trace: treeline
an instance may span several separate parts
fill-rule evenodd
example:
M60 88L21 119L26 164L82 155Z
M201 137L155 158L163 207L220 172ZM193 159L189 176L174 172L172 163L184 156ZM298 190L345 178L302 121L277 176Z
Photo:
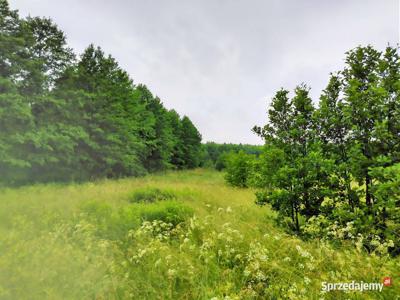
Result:
M264 152L258 159L251 161L242 156L237 158L228 169L228 175L234 177L233 184L241 185L243 179L233 172L238 169L244 170L246 183L257 188L257 200L259 204L269 203L279 214L279 221L303 236L323 238L335 241L340 240L352 241L360 248L365 248L370 251L386 249L395 254L400 253L400 61L398 48L387 47L382 53L369 46L357 48L347 52L344 70L330 76L329 83L320 98L319 105L315 106L309 95L309 88L304 85L297 86L291 98L289 91L282 89L278 91L272 100L268 113L268 123L262 127L254 127L254 131L265 140Z
M0 183L15 184L34 182L80 180L108 177L139 175L154 171L173 168L180 169L197 167L200 163L201 151L201 135L188 117L180 117L176 111L166 109L159 98L154 96L145 85L135 85L129 76L111 56L105 54L100 48L90 45L78 59L67 45L65 35L50 19L35 17L20 18L17 11L11 10L6 0L0 0Z
M262 153L262 146L256 145L244 144L240 144L224 143L220 144L213 142L208 142L203 145L202 166L215 168L220 171L226 168L230 159L235 155L231 155L240 152L257 156Z

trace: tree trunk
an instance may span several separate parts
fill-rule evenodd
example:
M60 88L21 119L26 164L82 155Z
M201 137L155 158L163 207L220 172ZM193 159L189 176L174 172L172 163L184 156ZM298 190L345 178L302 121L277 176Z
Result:
M295 210L295 220L296 232L299 233L300 231L299 225L298 214L298 209L296 205Z
M370 190L371 178L367 169L365 176L365 182L366 188L365 186L366 197L365 195L366 204L370 210L372 206L372 198Z

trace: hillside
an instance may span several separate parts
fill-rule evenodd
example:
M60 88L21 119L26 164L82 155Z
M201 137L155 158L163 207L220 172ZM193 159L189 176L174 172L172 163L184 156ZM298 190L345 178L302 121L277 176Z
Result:
M369 255L350 246L338 249L318 241L306 242L286 234L275 225L273 212L266 207L255 206L253 190L231 188L224 183L223 173L199 169L192 171L171 172L132 179L105 180L94 183L60 185L50 184L0 190L0 299L245 299L277 299L284 295L289 299L396 299L400 293L400 287L396 281L392 287L384 287L382 292L363 291L345 294L338 292L321 292L322 282L382 282L383 277L390 276L396 280L400 266L399 259Z

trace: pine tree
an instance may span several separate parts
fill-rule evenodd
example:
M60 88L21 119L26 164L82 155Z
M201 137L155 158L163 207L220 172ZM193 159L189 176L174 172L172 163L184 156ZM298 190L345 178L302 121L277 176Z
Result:
M181 121L182 130L181 131L181 136L180 138L182 142L183 146L182 153L183 151L183 156L184 164L185 168L194 168L198 167L200 163L201 145L201 140L202 138L200 134L197 129L188 117L184 116Z

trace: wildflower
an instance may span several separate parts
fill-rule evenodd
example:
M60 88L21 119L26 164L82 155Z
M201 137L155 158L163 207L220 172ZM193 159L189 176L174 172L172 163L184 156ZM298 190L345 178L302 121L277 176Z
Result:
M308 262L307 261L306 266L307 268L312 271L313 269L314 271L315 267L312 263Z
M146 249L143 249L139 251L138 256L139 258L143 257L146 253Z
M306 258L310 258L312 260L313 258L311 254L300 246L301 245L296 245L296 249L302 257Z
M174 269L169 269L167 272L168 277L171 279L176 275L177 271Z
M266 255L261 255L260 258L260 260L264 261L268 260L268 256Z
M257 278L259 281L263 281L267 278L266 277L262 271L258 271L256 274L255 278L256 276L256 280Z

